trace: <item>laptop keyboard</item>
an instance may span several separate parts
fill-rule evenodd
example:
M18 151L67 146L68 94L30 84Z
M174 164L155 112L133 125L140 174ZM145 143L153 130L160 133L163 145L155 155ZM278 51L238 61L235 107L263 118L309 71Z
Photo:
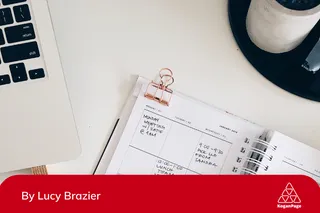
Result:
M40 48L37 39L37 35L30 5L28 0L0 0L0 86L2 86L44 78L46 76L44 68L44 62L41 56Z

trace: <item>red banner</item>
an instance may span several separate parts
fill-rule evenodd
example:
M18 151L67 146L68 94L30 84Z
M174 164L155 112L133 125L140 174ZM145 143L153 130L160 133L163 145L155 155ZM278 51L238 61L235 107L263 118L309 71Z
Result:
M7 179L0 187L0 202L1 212L53 212L57 213L68 212L140 212L194 212L198 213L215 212L260 212L306 212L310 213L319 211L320 195L320 189L316 182L304 176L199 176L105 176L17 176Z

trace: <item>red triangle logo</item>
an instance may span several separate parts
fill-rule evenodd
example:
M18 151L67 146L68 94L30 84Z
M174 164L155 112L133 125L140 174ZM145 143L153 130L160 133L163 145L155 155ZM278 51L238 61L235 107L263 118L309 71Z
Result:
M282 193L278 200L278 203L285 204L291 204L295 203L296 204L301 203L301 200L293 187L291 183L288 183L286 187Z
M287 200L291 203L294 203L294 199L296 199L292 196L289 196L289 200Z
M293 202L296 203L301 203L301 201L299 197L300 196L295 196Z
M286 189L294 189L291 183L288 183L286 187Z
M281 196L278 201L278 203L286 203L285 198L284 200L283 196Z
M293 191L292 189L287 189L288 194L291 195Z
M285 189L282 194L283 195L290 195L288 191Z

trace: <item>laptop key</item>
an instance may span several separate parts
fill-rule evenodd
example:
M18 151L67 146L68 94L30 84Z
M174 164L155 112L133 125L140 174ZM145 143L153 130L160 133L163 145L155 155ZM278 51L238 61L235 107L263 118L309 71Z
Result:
M3 85L10 84L11 83L10 76L8 75L1 75L0 78L0 86Z
M29 6L25 4L26 5L21 5L13 7L13 9L16 21L18 22L22 22L31 20L30 9L29 11Z
M18 3L25 2L28 0L2 0L3 5L8 5Z
M4 36L2 31L0 28L0 45L6 44L5 43Z
M37 42L29 42L31 43L27 43L16 45L11 46L3 47L1 49L2 56L4 63L8 63L17 61L35 58L40 57L40 54Z
M29 73L30 79L34 80L35 79L43 78L45 77L45 73L43 69L42 68L38 69L30 70Z
M3 8L5 9L0 9L0 26L11 24L13 23L13 18L12 13L10 8Z
M10 27L5 28L5 32L8 43L12 43L29 40L34 39L35 39L35 34L34 29L32 24L30 23L31 24L26 24Z
M9 66L13 82L19 82L28 80L28 79L25 66L24 63L17 63L19 64L14 64Z

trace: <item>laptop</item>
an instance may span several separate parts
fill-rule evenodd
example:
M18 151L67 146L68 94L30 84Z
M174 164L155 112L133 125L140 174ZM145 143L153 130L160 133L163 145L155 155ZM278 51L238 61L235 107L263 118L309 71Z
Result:
M0 124L0 173L38 166L52 164L77 158L81 151L78 134L63 72L56 43L47 0L0 0Z

